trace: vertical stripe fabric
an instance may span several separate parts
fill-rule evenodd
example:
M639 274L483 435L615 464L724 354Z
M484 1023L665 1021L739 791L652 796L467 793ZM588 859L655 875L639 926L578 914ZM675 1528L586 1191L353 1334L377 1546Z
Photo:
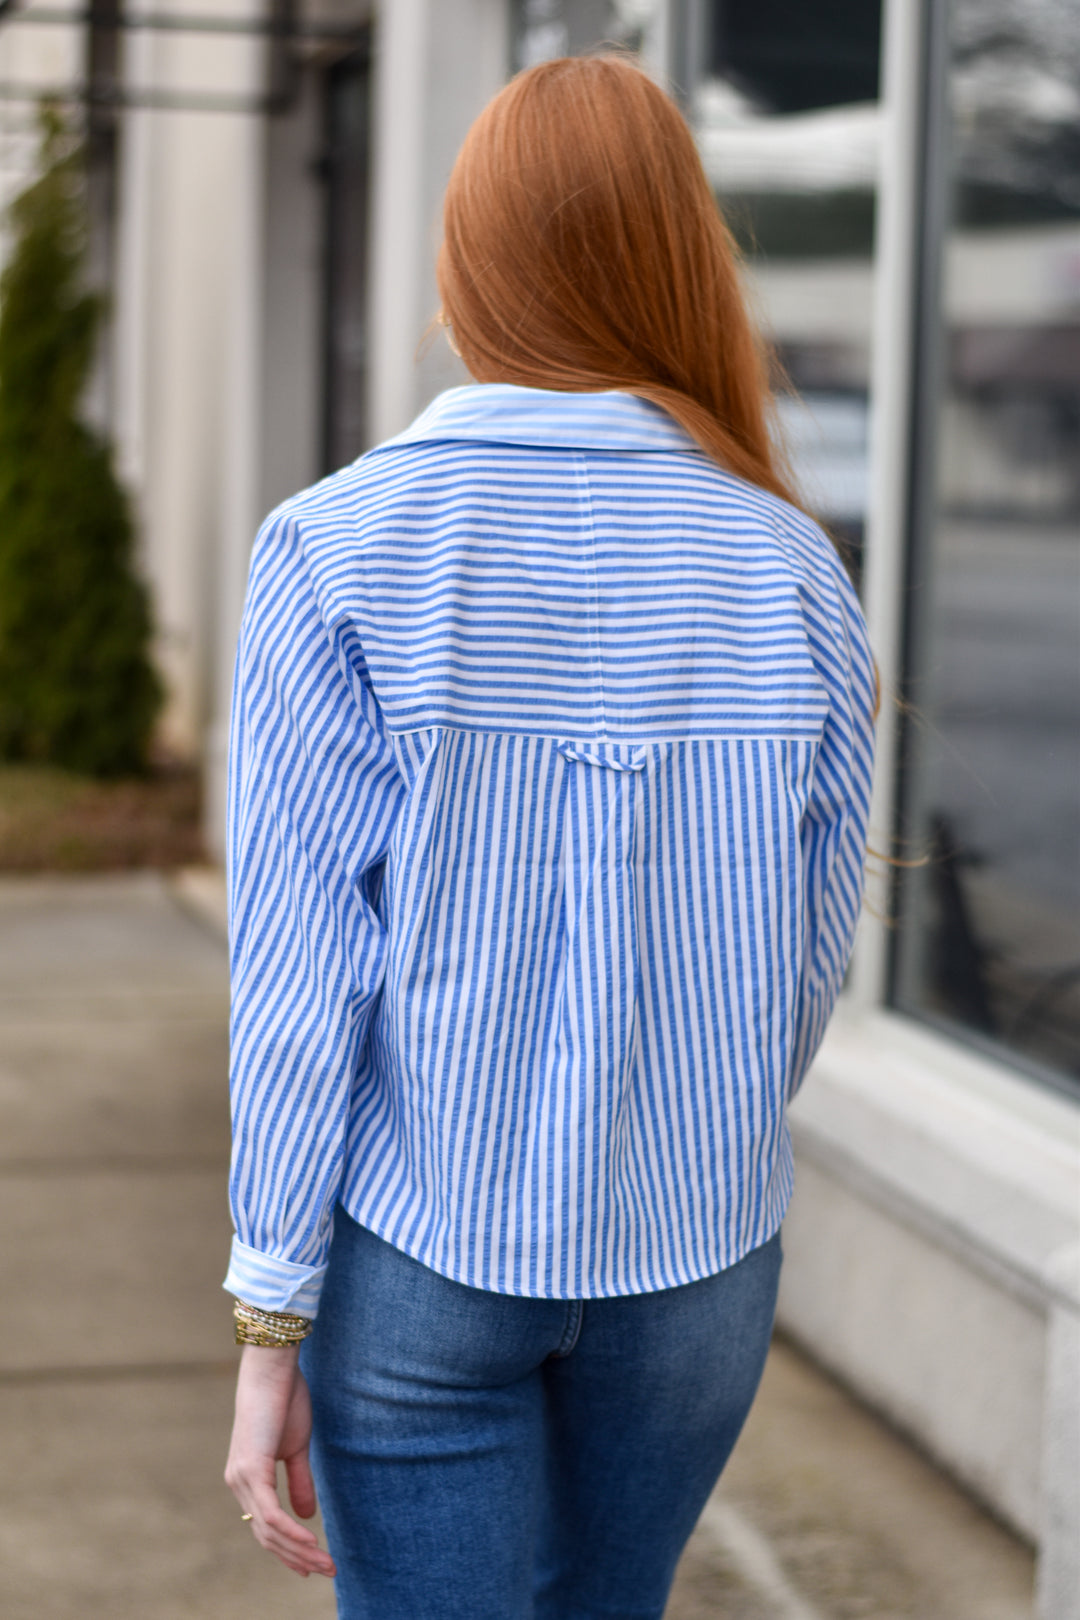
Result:
M232 964L233 1256L225 1287L259 1306L316 1314L335 1206L424 1263L468 1285L532 1297L590 1298L667 1288L720 1271L774 1234L790 1196L793 1166L784 1110L819 1045L848 961L859 909L872 768L875 676L861 610L830 542L804 514L721 471L658 409L625 393L575 395L486 384L443 394L409 431L278 509L257 539L237 663L231 748L228 851Z

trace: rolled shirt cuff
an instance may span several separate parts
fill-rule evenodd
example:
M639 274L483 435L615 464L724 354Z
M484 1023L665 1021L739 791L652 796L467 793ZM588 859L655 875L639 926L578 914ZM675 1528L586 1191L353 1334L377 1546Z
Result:
M325 1264L317 1267L304 1266L260 1252L246 1245L234 1236L229 1269L223 1285L227 1291L245 1302L265 1310L286 1311L312 1318L316 1316L326 1268Z

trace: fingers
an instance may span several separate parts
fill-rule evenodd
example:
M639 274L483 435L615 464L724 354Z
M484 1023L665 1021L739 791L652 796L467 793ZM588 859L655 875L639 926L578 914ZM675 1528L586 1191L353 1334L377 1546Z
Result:
M285 1459L285 1465L289 1498L294 1512L301 1518L307 1519L312 1517L316 1510L316 1493L307 1448Z
M263 1548L272 1553L290 1568L302 1575L317 1574L331 1577L336 1573L333 1560L319 1545L313 1533L297 1523L278 1506L263 1519L256 1513L251 1524L256 1539Z
M317 1574L331 1577L337 1572L332 1559L320 1546L313 1532L295 1521L281 1506L274 1484L265 1475L261 1466L247 1470L241 1465L228 1468L226 1480L245 1513L251 1514L251 1529L259 1545L276 1556L291 1569L302 1575Z
M275 1500L273 1505L262 1503L248 1508L253 1514L251 1528L259 1545L276 1556L290 1568L303 1575L316 1574L332 1577L336 1572L333 1560L319 1545L312 1531L300 1525L285 1512Z

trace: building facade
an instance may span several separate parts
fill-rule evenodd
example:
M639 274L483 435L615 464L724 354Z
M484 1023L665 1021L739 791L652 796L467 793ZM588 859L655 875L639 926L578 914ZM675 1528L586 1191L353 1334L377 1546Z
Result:
M250 542L261 516L282 498L402 427L440 389L466 379L432 326L439 197L470 119L517 67L607 41L631 48L683 99L717 195L744 250L749 291L794 389L781 395L780 420L803 491L841 545L862 591L884 684L873 846L905 864L870 859L870 896L844 1001L793 1116L800 1175L784 1238L783 1327L1038 1547L1041 1620L1080 1616L1080 185L1080 30L1065 0L695 0L183 0L96 0L86 17L42 0L0 5L0 185L10 198L33 168L35 97L54 90L85 115L89 139L93 274L109 292L113 319L88 408L109 431L136 502L170 700L164 730L174 751L205 761L209 841L219 848L228 688Z

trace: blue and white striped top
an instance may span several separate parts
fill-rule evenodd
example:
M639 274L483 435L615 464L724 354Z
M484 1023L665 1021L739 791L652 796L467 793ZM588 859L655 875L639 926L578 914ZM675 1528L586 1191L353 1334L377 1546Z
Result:
M476 385L442 394L408 431L277 509L256 540L238 657L231 746L229 861L232 960L233 1258L225 1287L261 1307L316 1313L336 1205L426 1265L471 1286L532 1297L596 1297L665 1289L724 1269L777 1230L793 1184L785 1106L819 1043L849 957L860 900L872 768L874 671L861 610L830 542L802 513L719 469L662 411L626 393L575 394Z

